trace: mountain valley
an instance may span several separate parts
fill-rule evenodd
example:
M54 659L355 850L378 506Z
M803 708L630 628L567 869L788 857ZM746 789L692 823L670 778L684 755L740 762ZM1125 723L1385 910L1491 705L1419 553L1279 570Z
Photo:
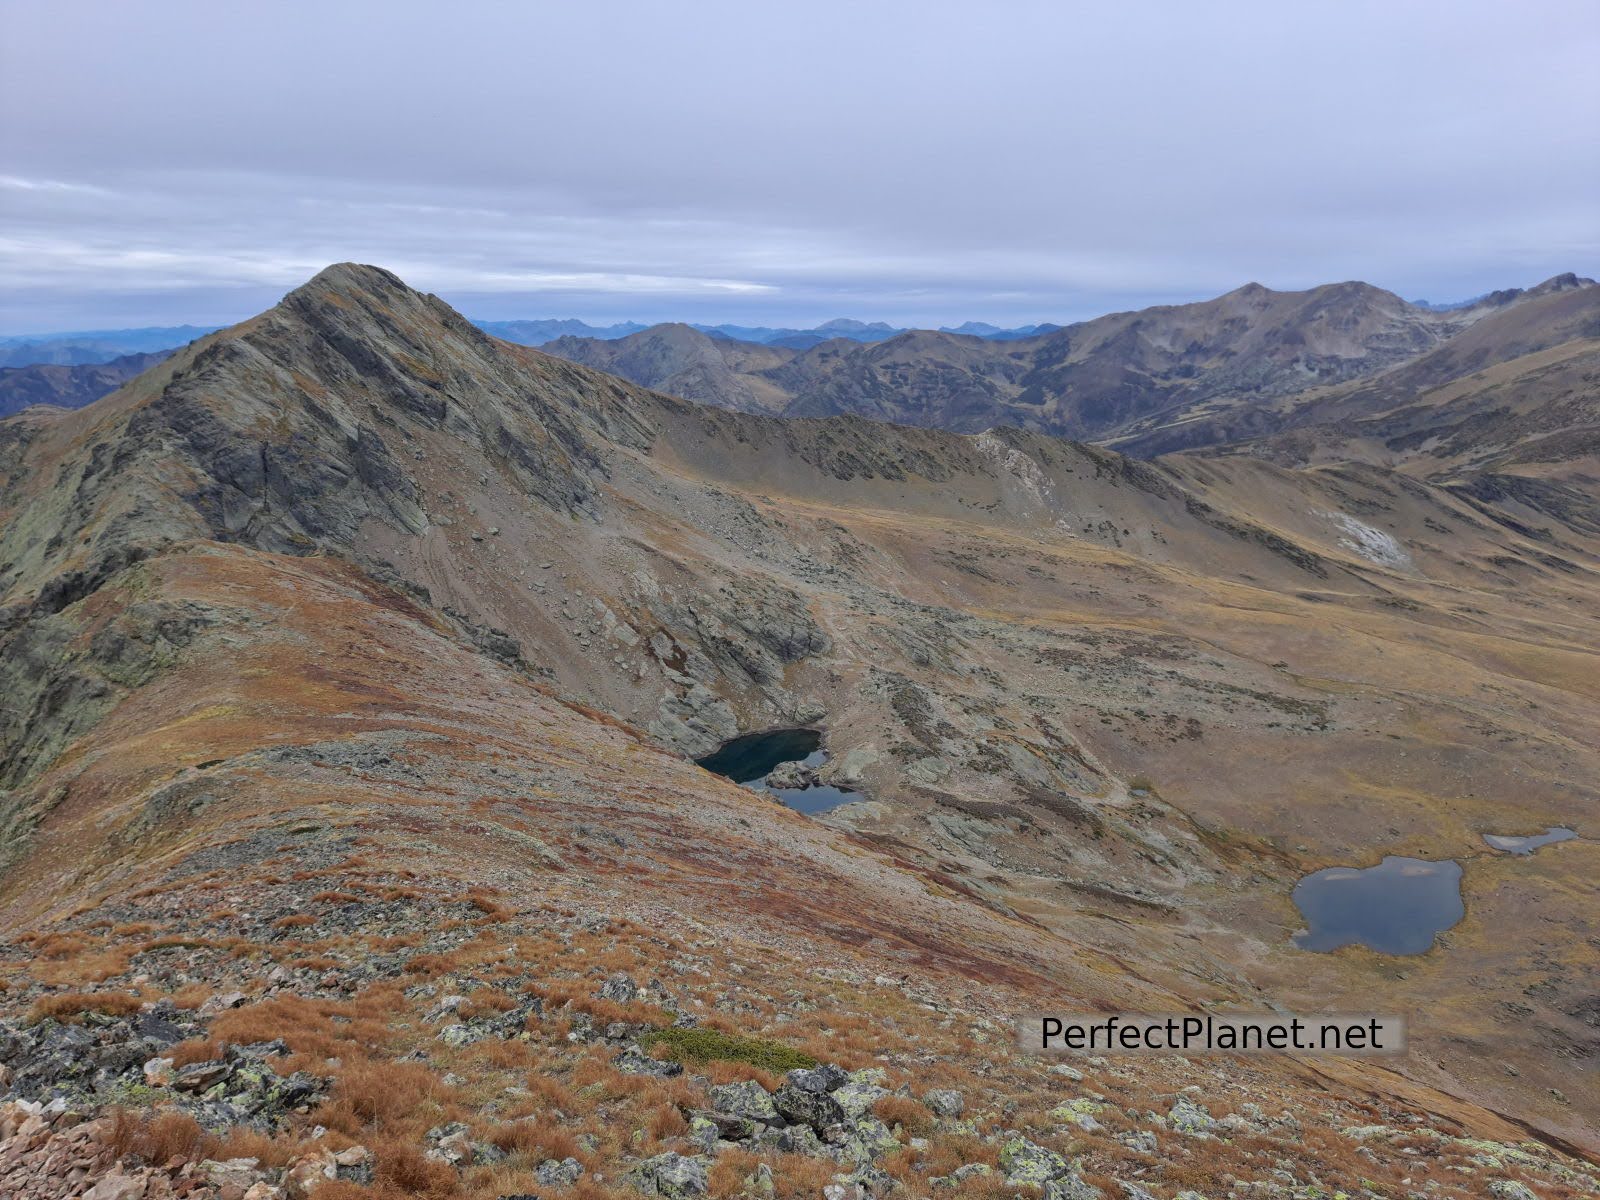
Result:
M0 716L0 1066L24 1101L66 1092L79 1116L170 1097L199 1123L187 1151L251 1150L266 1189L312 1170L319 1195L695 1195L940 1194L1007 1196L1032 1183L1047 1196L1589 1195L1600 1150L1600 945L1593 930L1600 700L1600 510L1592 480L1598 288L1575 278L1437 313L1358 283L1287 294L1250 286L1204 304L1117 315L1013 341L925 331L800 348L730 341L679 324L531 349L498 340L382 269L342 263L244 323L200 338L83 409L35 407L0 423L0 622L7 704ZM1032 1060L1010 1049L1016 1015L1063 1004L1099 1011L1395 1011L1413 1014L1413 1053L1394 1063L1302 1058ZM1295 881L1326 866L1370 866L1388 854L1461 862L1465 917L1416 957L1296 948ZM692 764L744 731L818 728L829 752L818 778L862 796L813 820ZM857 1073L807 1094L867 1096L831 1120L762 1121L731 1104L788 1102L832 1062ZM183 1039L110 1070L146 1004ZM1486 850L1484 835L1578 831L1526 858ZM160 1140L125 1119L94 1134L124 1151ZM258 1143L210 1143L246 1109ZM33 1147L74 1136L57 1113L29 1133Z

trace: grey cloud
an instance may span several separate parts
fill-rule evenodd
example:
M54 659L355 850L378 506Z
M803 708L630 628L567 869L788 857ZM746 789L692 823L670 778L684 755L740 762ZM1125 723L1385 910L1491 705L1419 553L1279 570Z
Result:
M1336 5L1222 4L539 4L67 4L4 0L0 71L0 330L231 319L256 310L330 260L378 261L476 314L807 321L845 313L905 322L1068 319L1111 309L1214 294L1251 279L1286 288L1358 276L1414 296L1449 298L1595 266L1600 254L1600 11L1585 0Z

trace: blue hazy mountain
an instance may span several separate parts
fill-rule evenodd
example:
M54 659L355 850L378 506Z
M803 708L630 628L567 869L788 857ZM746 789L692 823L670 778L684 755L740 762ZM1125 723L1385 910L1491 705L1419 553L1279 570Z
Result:
M20 367L34 365L78 366L106 363L125 356L169 351L222 327L182 325L108 330L73 331L0 337L0 367Z
M474 324L492 336L518 344L533 346L541 346L560 337L569 336L613 340L642 330L648 327L631 321L602 326L590 325L580 319L563 319L502 320L498 321L474 320Z
M105 330L67 331L0 337L0 367L21 367L37 365L82 366L108 363L125 356L170 351L222 327L182 325ZM862 343L881 342L908 331L885 323L838 318L809 329L694 323L689 326L714 338L803 350L838 337ZM652 327L631 321L596 326L579 319L549 319L477 320L473 323L493 337L538 348L565 336L614 341ZM1016 340L1059 328L1047 324L1005 329L983 322L970 321L961 326L942 329L997 341Z
M882 342L910 330L880 322L865 322L848 318L835 318L811 328L748 326L730 323L712 324L685 322L688 327L717 339L803 350L829 340L841 338L862 343ZM629 322L594 327L576 319L546 319L514 321L474 321L479 327L494 336L529 346L542 346L566 336L612 341L656 327ZM982 322L970 321L959 327L944 327L941 331L966 334L996 341L1020 339L1051 331L1060 326L1041 324L1008 329Z
M984 322L968 321L959 326L940 326L940 332L980 337L988 340L999 341L1019 340L1052 332L1063 327L1049 323L1043 323L1007 329Z

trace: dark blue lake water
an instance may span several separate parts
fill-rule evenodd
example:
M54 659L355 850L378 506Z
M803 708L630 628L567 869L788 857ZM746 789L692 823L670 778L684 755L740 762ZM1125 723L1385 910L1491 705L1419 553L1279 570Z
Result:
M1436 861L1390 856L1372 868L1332 867L1305 876L1291 894L1308 927L1293 937L1302 949L1327 952L1349 945L1360 945L1390 955L1416 955L1431 949L1436 934L1457 924L1465 914L1460 892L1461 866L1453 860Z
M770 794L792 809L809 814L821 813L860 798L858 793L823 784L800 788L773 787L767 783L767 777L780 763L797 762L814 769L827 763L827 755L821 748L821 733L808 729L785 729L744 735L726 743L711 754L696 760L701 767L736 782Z

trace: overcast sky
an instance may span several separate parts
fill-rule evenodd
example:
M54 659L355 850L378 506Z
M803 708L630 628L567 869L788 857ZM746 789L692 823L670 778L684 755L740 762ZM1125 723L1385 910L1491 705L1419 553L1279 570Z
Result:
M474 316L811 323L840 314L905 324L1063 320L1152 303L1208 297L1253 279L1281 289L1360 277L1414 298L1451 299L1600 267L1600 9L1596 0L1303 0L1068 3L823 2L337 3L0 1L0 332L237 320L266 306L330 261L380 263Z

